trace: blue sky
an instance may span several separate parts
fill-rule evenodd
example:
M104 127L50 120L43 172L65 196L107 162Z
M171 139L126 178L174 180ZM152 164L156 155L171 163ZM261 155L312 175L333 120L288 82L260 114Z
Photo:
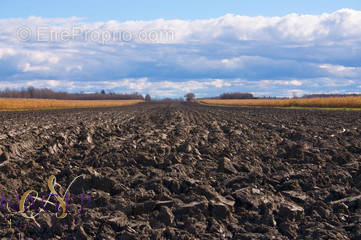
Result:
M218 1L214 3L207 1L135 1L131 3L120 1L25 1L14 3L7 0L2 0L0 10L0 89L34 86L73 92L92 92L104 89L109 91L149 93L156 97L179 97L191 91L200 97L213 96L232 91L251 92L258 96L288 96L315 93L361 93L361 4L351 0L339 2L319 1Z
M53 1L46 0L16 1L16 5L13 0L1 0L0 14L1 18L40 16L48 18L60 18L76 16L85 18L90 21L99 21L116 20L120 21L133 20L152 20L160 18L169 19L179 19L188 20L212 18L219 17L229 13L248 16L282 16L290 13L309 14L318 14L326 12L332 12L344 8L349 8L357 10L361 10L361 4L359 0L346 0L340 1L318 0L305 0L301 1L279 0L228 0L220 1L198 0L185 0L181 1L157 0L152 1L146 0L129 1L113 0L108 0L100 1L96 0L78 1L71 0Z

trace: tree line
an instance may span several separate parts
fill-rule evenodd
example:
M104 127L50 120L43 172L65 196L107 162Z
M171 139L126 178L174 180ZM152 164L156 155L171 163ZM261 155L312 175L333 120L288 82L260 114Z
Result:
M33 87L29 87L25 89L15 90L6 89L0 91L0 98L32 98L47 99L70 100L144 100L144 97L140 94L137 93L127 94L110 92L106 93L104 89L98 93L77 93L57 92L47 88L43 88L39 89Z
M361 94L307 94L309 95L305 95L301 98L321 98L338 97L348 97L352 96L354 97L361 96Z
M254 98L253 94L249 93L246 93L236 92L234 93L224 93L219 96L219 99L252 99Z
M57 92L53 90L46 88L41 88L29 87L27 88L23 88L19 90L9 90L11 89L0 90L0 98L31 98L48 99L71 100L145 100L146 102L155 101L168 101L166 102L175 101L184 101L183 98L176 99L172 99L168 98L157 100L153 100L148 93L144 98L142 94L136 93L127 94L121 93L116 93L111 91L107 92L104 89L97 93L79 93ZM216 97L213 97L213 99L258 99L251 93L234 92L232 93L223 93ZM300 97L303 98L319 98L336 97L357 96L361 96L361 94L310 94ZM195 93L187 93L184 97L186 101L192 101L196 99Z

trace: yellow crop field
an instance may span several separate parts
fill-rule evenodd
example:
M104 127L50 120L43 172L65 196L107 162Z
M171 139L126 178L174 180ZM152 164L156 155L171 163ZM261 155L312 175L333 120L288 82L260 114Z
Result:
M142 100L65 100L43 99L37 99L15 98L0 98L0 111L23 110L38 110L55 109L78 108L85 108L106 107L110 107L130 105L139 103L144 101Z
M249 106L272 107L301 107L332 108L361 108L361 97L335 97L323 98L287 99L238 99L230 100L212 99L196 100L201 103L212 105L235 106Z

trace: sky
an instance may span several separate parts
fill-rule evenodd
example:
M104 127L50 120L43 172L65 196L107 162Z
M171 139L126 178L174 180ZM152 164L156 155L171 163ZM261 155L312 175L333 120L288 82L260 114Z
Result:
M150 94L154 97L179 97L188 92L193 92L199 97L215 96L225 92L251 92L257 96L288 96L318 93L361 93L361 2L352 0L338 1L235 1L125 1L45 1L41 0L17 1L2 0L0 4L0 89L34 86L40 88L45 87L60 91L79 92L93 92L102 90L120 92Z
M18 0L15 5L14 0L1 0L0 15L3 18L11 18L35 16L41 16L45 18L66 18L75 16L84 18L90 21L104 21L115 20L119 21L136 20L152 20L161 18L169 20L175 19L190 20L216 18L224 15L230 13L237 15L254 16L265 16L269 17L278 16L283 16L291 13L306 14L321 14L327 12L332 12L344 8L348 8L357 10L361 10L361 4L359 0L345 0L341 1L315 0L292 1L288 0L228 0L220 1L198 0L171 1L167 0L139 0L135 1L109 0L102 1L94 0L81 0L77 1L71 0L54 1L44 0Z

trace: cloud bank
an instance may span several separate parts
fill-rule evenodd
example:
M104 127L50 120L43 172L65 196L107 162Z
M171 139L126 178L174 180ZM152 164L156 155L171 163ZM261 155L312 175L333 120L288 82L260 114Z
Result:
M164 97L177 97L191 91L202 97L216 95L223 92L239 91L252 92L257 95L288 96L294 92L305 93L332 92L344 93L361 92L361 11L343 9L335 12L318 15L304 15L292 14L281 17L251 17L228 14L220 18L190 21L174 20L135 21L121 22L113 21L88 23L79 18L55 19L47 19L39 17L30 17L26 19L0 19L0 88L16 88L30 86L43 87L74 92L91 92L103 89L121 92L131 92L150 93L155 96Z

